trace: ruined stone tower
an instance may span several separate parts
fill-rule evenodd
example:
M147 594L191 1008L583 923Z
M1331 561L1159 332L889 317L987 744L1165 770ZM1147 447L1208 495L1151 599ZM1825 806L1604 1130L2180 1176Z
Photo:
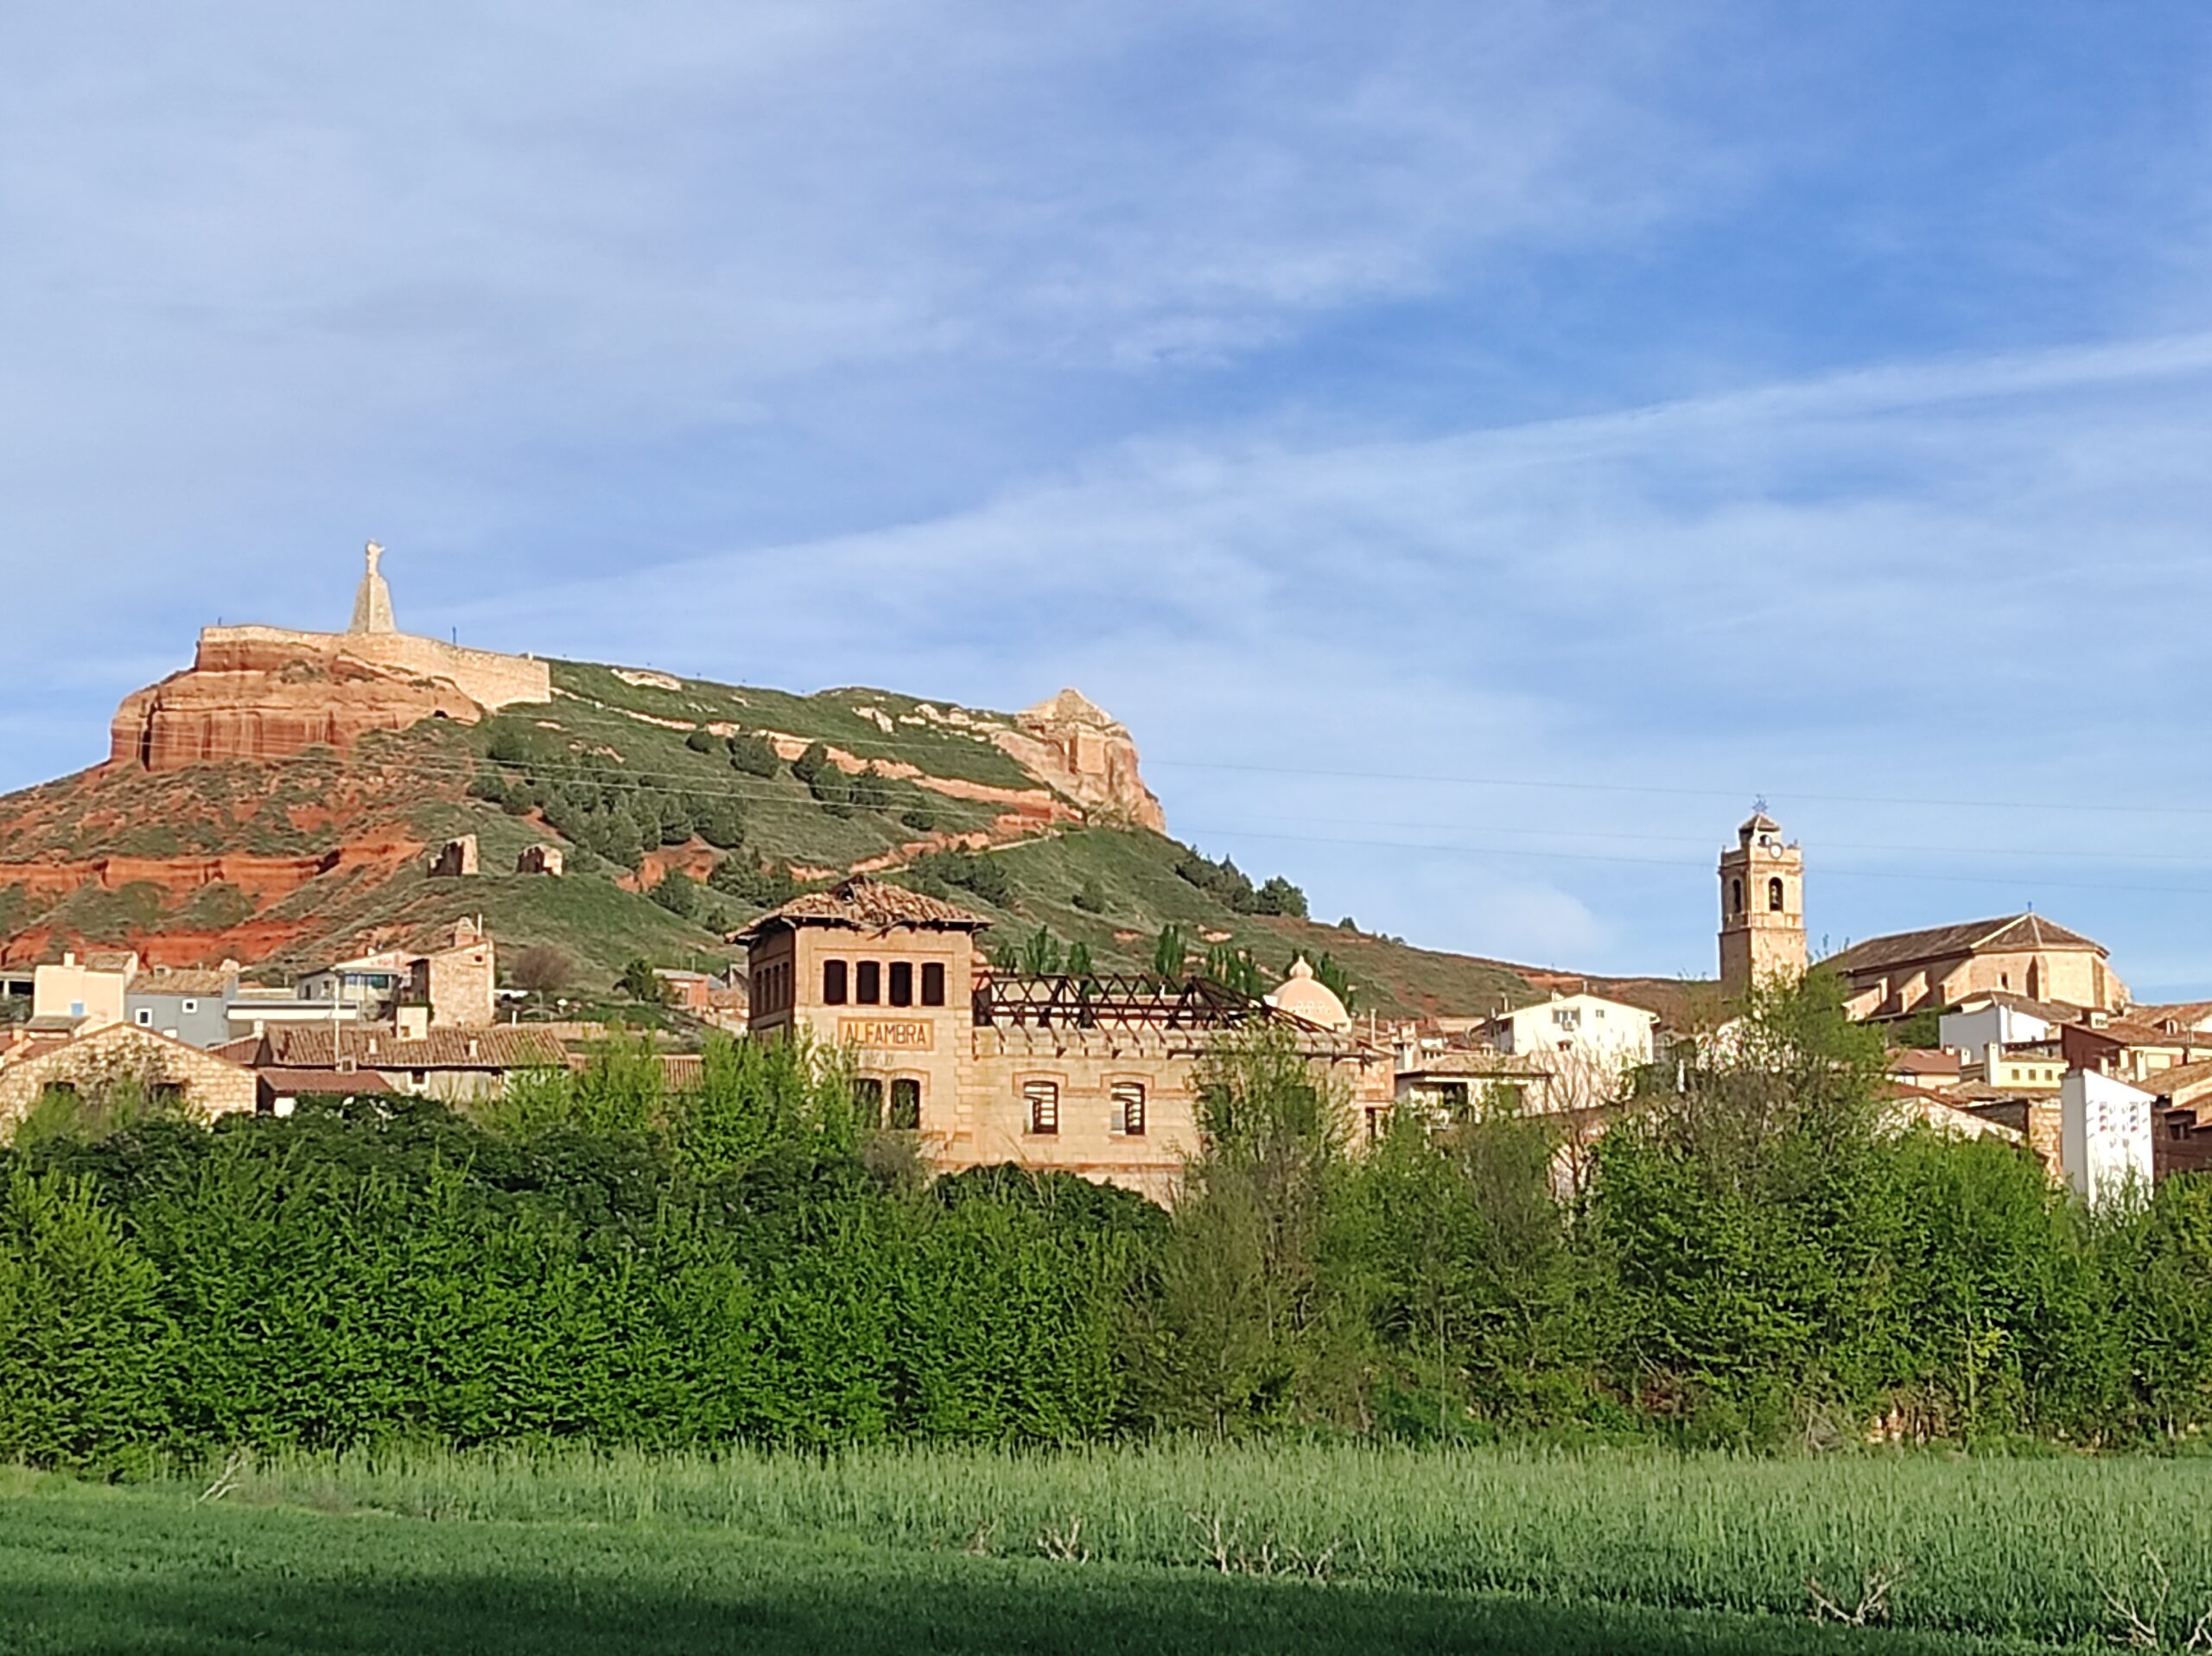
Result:
M1719 936L1719 973L1724 993L1739 996L1754 985L1802 976L1808 958L1802 903L1803 856L1798 844L1784 843L1779 825L1760 808L1739 827L1738 845L1723 851L1718 863L1722 918Z

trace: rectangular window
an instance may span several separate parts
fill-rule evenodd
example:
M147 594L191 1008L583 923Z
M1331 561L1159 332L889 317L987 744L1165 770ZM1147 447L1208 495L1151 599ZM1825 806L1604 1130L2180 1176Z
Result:
M1146 1089L1141 1082L1126 1081L1113 1084L1111 1092L1116 1131L1130 1137L1143 1137L1146 1131Z
M873 1005L880 1003L881 970L880 963L873 961L861 961L855 966L855 1000L859 1004Z
M840 959L824 960L823 972L823 1001L827 1005L842 1005L847 1001L847 963Z
M881 1126L884 1092L882 1080L872 1078L857 1078L853 1083L853 1092L856 1111L862 1124L870 1127Z
M195 1000L188 998L181 1001L181 1012L185 1015L191 1015L197 1012L197 1003Z
M1366 1139L1370 1144L1379 1143L1384 1136L1387 1129L1388 1111L1385 1107L1370 1106L1365 1112Z
M151 1027L153 1016L151 1010L148 1008L138 1008L136 1012L136 1022L141 1027Z
M921 1003L925 1006L942 1006L945 1004L945 968L942 963L923 964L921 977Z
M892 1080L890 1091L890 1125L896 1130L916 1131L919 1128L921 1083L915 1078L898 1078Z
M1035 1080L1024 1084L1023 1093L1027 1106L1027 1132L1035 1135L1056 1135L1058 1129L1058 1087L1057 1083L1047 1080Z
M888 968L888 1003L893 1006L911 1006L913 1003L913 966L910 962L893 962Z

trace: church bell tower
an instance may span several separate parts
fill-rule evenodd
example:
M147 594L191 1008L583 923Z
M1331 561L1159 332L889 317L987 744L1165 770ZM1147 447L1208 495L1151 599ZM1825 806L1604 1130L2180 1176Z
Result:
M1803 854L1796 843L1784 843L1779 825L1765 813L1763 804L1739 828L1738 844L1721 852L1719 866L1721 922L1719 935L1719 973L1723 992L1733 997L1757 985L1802 977L1808 964L1802 903Z

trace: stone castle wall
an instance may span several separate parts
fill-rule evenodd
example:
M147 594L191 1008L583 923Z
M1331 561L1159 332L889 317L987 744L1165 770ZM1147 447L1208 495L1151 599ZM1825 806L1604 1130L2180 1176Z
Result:
M272 654L321 656L342 654L414 678L445 680L488 711L517 703L539 703L551 700L550 670L545 662L529 657L467 648L429 637L406 634L317 633L259 626L204 627L200 634L197 667L204 671L232 670L231 663L260 665Z
M205 761L282 758L317 744L342 748L372 730L402 730L434 716L474 723L486 709L550 699L550 670L543 661L469 649L415 635L312 633L264 627L230 627L203 629L194 666L125 698L112 722L110 762L161 773Z

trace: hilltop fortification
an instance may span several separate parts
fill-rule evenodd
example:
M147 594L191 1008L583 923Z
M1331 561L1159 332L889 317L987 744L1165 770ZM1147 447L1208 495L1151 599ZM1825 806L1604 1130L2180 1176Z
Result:
M383 548L372 542L350 627L340 634L257 626L212 627L200 630L194 666L124 698L111 724L110 764L161 772L207 761L281 759L317 744L343 748L369 730L403 730L430 717L472 723L505 705L551 700L548 666L537 659L468 648L396 630L389 589L378 568Z

